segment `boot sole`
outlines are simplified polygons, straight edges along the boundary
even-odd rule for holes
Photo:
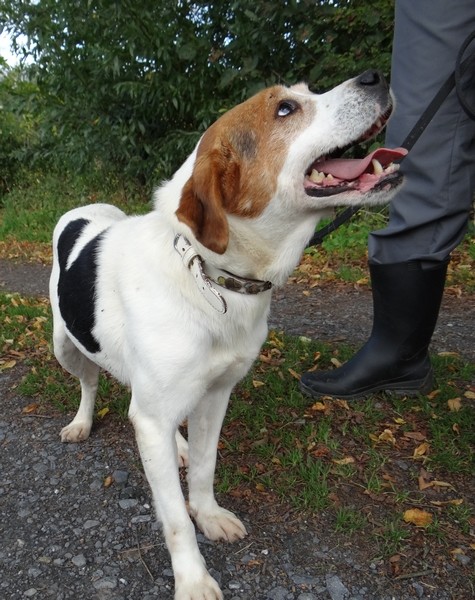
[[[348,394],[333,394],[316,391],[300,382],[300,390],[307,396],[314,398],[331,397],[346,400],[354,400],[363,399],[367,396],[382,393],[399,397],[408,396],[410,397],[427,394],[435,388],[435,382],[435,381],[432,367],[423,379],[403,382],[395,382],[379,383],[354,393]]]

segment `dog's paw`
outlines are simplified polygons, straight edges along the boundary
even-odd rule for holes
[[[207,538],[214,541],[221,540],[233,542],[243,538],[247,535],[246,529],[242,522],[231,512],[218,506],[215,511],[209,513],[205,513],[197,511],[193,511],[193,517],[199,528]]]
[[[60,434],[62,442],[78,442],[86,440],[89,436],[91,429],[91,424],[83,421],[79,422],[72,421],[69,425],[66,426],[62,429]]]
[[[174,600],[223,600],[223,595],[216,581],[206,572],[204,576],[199,581],[183,582],[176,581]]]
[[[188,443],[185,438],[181,435],[179,431],[177,431],[175,437],[176,442],[177,446],[179,467],[187,467],[189,464]]]

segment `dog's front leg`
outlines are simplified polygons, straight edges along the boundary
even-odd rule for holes
[[[244,537],[248,533],[241,521],[231,512],[219,506],[215,500],[213,485],[218,441],[232,386],[215,386],[208,391],[188,419],[189,467],[188,475],[190,511],[198,526],[210,540],[223,540],[232,542]]]
[[[217,583],[208,573],[197,544],[195,530],[187,511],[179,480],[177,448],[175,440],[176,423],[161,419],[147,412],[141,412],[133,396],[129,413],[130,418],[134,426],[138,445],[146,475],[152,490],[157,515],[162,523],[165,538],[171,557],[175,579],[175,600],[222,600],[222,594]]]

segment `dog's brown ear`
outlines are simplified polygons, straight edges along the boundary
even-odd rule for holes
[[[239,185],[239,165],[232,152],[225,152],[212,149],[198,157],[194,167],[192,175],[183,189],[179,207],[176,213],[179,220],[187,224],[191,229],[199,242],[214,252],[222,254],[226,251],[229,240],[229,228],[225,208],[231,206]]]

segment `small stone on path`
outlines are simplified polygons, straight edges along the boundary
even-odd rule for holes
[[[338,576],[334,575],[326,575],[326,582],[327,590],[332,600],[348,600],[350,596],[350,592],[344,585]]]

